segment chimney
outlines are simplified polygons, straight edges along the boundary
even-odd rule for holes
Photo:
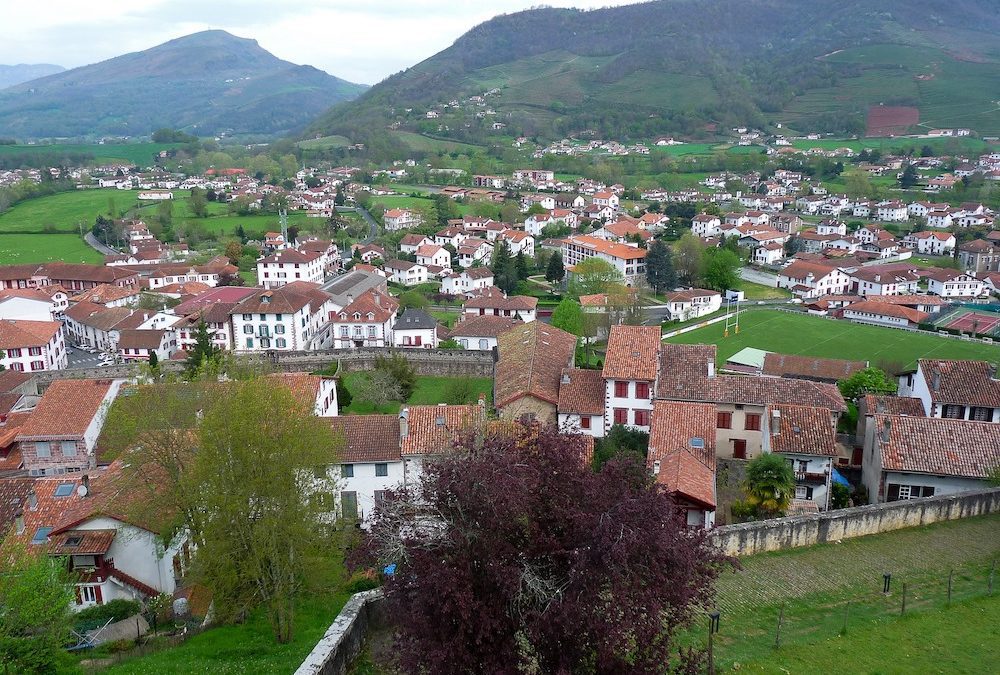
[[[37,495],[33,488],[28,495],[28,502],[30,510],[35,511],[38,507]]]
[[[22,510],[18,510],[15,515],[16,532],[18,535],[23,534],[25,530],[24,515]]]
[[[373,293],[374,297],[375,303],[378,307],[381,307],[381,295],[378,293]]]
[[[81,484],[87,491],[81,496],[86,496],[89,494],[90,486],[89,474],[83,474],[81,478]]]
[[[347,304],[349,305],[353,303],[354,301],[354,297],[353,293],[348,293],[346,297],[347,297]]]
[[[883,443],[888,443],[890,439],[891,423],[890,418],[885,418],[883,424],[881,439]]]
[[[710,359],[707,363],[707,368],[708,378],[714,378],[716,373],[715,372],[715,361]]]
[[[652,469],[652,475],[656,476],[659,474],[661,466],[661,461],[658,459],[653,462]]]
[[[780,434],[780,429],[781,415],[780,410],[776,409],[772,409],[771,416],[771,435],[776,436]]]
[[[409,408],[405,407],[400,410],[399,418],[400,438],[403,439],[408,437],[408,426]]]
[[[565,373],[563,373],[561,377],[561,384],[565,385],[566,384],[570,384],[570,378],[569,374]]]
[[[936,371],[932,375],[932,391],[937,392],[939,391],[941,382],[941,377],[940,372]]]

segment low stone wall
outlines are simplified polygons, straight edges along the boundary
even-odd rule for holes
[[[740,556],[812,545],[933,523],[1000,512],[1000,489],[986,490],[857,507],[750,523],[722,526],[711,531],[710,537],[719,548],[728,555]]]
[[[296,671],[296,675],[343,675],[348,665],[360,652],[367,634],[384,622],[383,610],[384,598],[381,588],[357,593],[351,597],[318,643]]]

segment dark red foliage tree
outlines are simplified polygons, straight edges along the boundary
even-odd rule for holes
[[[396,574],[385,583],[390,616],[396,622],[399,665],[407,672],[460,673],[637,673],[692,672],[699,667],[700,653],[679,654],[673,634],[692,620],[698,607],[710,604],[715,580],[727,560],[709,544],[703,531],[685,528],[682,514],[635,460],[615,460],[593,473],[582,437],[518,426],[512,433],[463,440],[445,459],[426,464],[418,490],[394,494],[379,511],[365,548],[369,562],[397,564]]]

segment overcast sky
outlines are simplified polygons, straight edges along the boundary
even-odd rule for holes
[[[53,63],[69,68],[93,63],[125,53],[143,50],[170,39],[206,29],[224,29],[238,36],[256,39],[261,46],[284,60],[312,65],[354,82],[372,84],[449,46],[467,30],[497,14],[518,11],[542,3],[523,0],[208,0],[3,0],[0,17],[0,64]],[[548,0],[550,6],[591,8],[632,3],[636,0]]]

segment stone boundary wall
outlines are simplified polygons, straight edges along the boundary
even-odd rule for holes
[[[417,375],[438,376],[456,376],[493,377],[495,360],[492,352],[457,350],[440,350],[369,348],[354,350],[328,350],[304,352],[287,352],[270,355],[236,355],[248,362],[257,362],[275,370],[292,372],[321,370],[337,362],[346,372],[372,369],[376,356],[399,352],[413,365]],[[64,379],[110,379],[135,377],[137,365],[117,365],[105,367],[79,368],[35,373],[36,382],[43,388],[53,381]],[[184,362],[168,361],[159,363],[163,372],[179,372],[185,368]]]
[[[1000,512],[1000,488],[857,507],[742,524],[722,526],[711,531],[709,537],[726,555],[741,556],[807,546],[939,522]]]
[[[296,671],[294,675],[343,675],[348,665],[358,654],[363,646],[366,634],[384,622],[384,597],[381,588],[354,594],[348,601],[324,635]]]

